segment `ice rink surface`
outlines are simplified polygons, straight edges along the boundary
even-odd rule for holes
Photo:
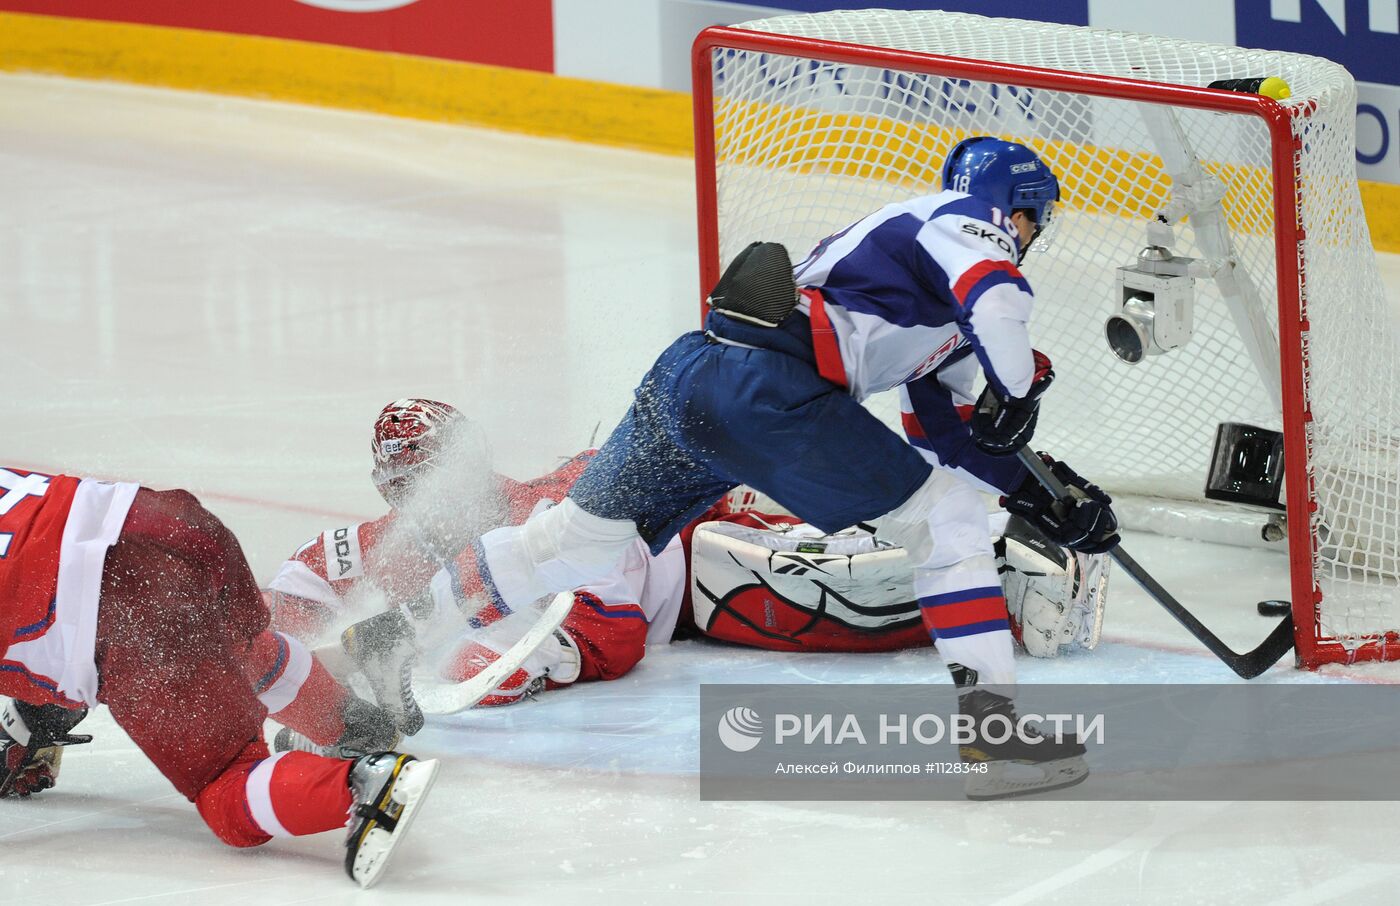
[[[369,427],[382,404],[409,394],[451,401],[482,422],[493,437],[498,471],[528,479],[601,437],[624,412],[633,385],[660,348],[697,319],[692,162],[457,127],[125,86],[0,76],[0,411],[4,465],[191,489],[237,532],[260,579],[317,531],[379,515],[383,507],[369,481]],[[949,682],[936,655],[772,655],[692,642],[655,650],[625,679],[550,693],[509,710],[472,713],[433,723],[409,748],[447,762],[434,795],[382,886],[362,894],[342,875],[339,835],[283,840],[250,852],[224,848],[103,712],[83,725],[98,741],[68,752],[60,787],[30,801],[0,803],[0,902],[88,905],[116,903],[718,903],[1271,903],[1390,902],[1398,882],[1397,803],[700,803],[696,775],[698,682]],[[1019,664],[1023,682],[1227,682],[1236,680],[1120,575],[1112,587],[1104,645],[1091,655]],[[1283,555],[1130,534],[1133,554],[1237,647],[1253,646],[1269,629],[1253,602],[1289,594]],[[1282,665],[1257,682],[1399,682],[1396,665],[1302,674]],[[1400,268],[1382,261],[1393,298]]]

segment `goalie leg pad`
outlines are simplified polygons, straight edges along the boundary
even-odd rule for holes
[[[1091,649],[1097,645],[1101,630],[1109,570],[1107,554],[1078,554],[1054,543],[1045,534],[1022,519],[1013,517],[1008,523],[1005,535],[998,542],[998,570],[1005,590],[1014,633],[1029,655],[1042,658],[1056,657],[1064,650],[1075,648]]]
[[[697,525],[691,541],[691,594],[696,624],[711,637],[772,650],[892,650],[930,644],[922,630],[907,552],[858,528],[828,535],[790,518],[749,514]]]

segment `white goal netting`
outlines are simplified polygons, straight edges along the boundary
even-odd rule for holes
[[[1203,110],[1151,90],[1027,87],[1013,72],[846,59],[813,48],[717,46],[710,52],[717,231],[721,264],[755,238],[782,241],[798,260],[818,240],[891,200],[938,189],[940,164],[955,141],[985,133],[1023,142],[1036,149],[1061,178],[1064,197],[1052,246],[1029,256],[1022,267],[1038,298],[1031,336],[1056,362],[1057,382],[1045,399],[1036,442],[1115,493],[1188,501],[1202,499],[1215,428],[1228,421],[1281,429],[1283,404],[1310,411],[1307,458],[1290,451],[1289,469],[1308,469],[1315,506],[1312,544],[1292,556],[1308,558],[1321,595],[1319,637],[1342,639],[1341,658],[1361,637],[1400,630],[1400,399],[1400,324],[1381,287],[1360,203],[1354,164],[1354,84],[1341,66],[1308,56],[1201,44],[1094,29],[945,13],[868,10],[778,17],[737,26],[742,30],[1107,77],[1115,85],[1146,82],[1202,88],[1216,80],[1273,76],[1288,82],[1293,141],[1288,170],[1277,166],[1268,124],[1257,115]],[[1174,228],[1174,252],[1227,277],[1196,280],[1194,335],[1185,347],[1131,366],[1116,360],[1103,340],[1103,320],[1118,308],[1113,275],[1147,245],[1147,225],[1162,211]],[[1287,311],[1308,318],[1295,357],[1307,381],[1279,381],[1280,291]],[[1305,281],[1277,253],[1279,236],[1295,239],[1289,224],[1275,224],[1275,178],[1298,198],[1298,235],[1286,253],[1296,256]],[[1241,316],[1267,341],[1262,355],[1251,353]],[[1126,97],[1166,97],[1171,103],[1148,103]],[[1209,207],[1224,229],[1209,230]]]

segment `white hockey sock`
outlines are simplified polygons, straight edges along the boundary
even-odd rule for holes
[[[503,601],[512,609],[523,607],[547,594],[572,590],[605,577],[639,537],[633,521],[607,519],[588,513],[568,497],[559,504],[533,516],[522,525],[495,529],[482,536],[481,543],[490,580]]]
[[[1009,628],[1005,603],[994,559],[989,555],[978,554],[948,566],[936,569],[921,568],[915,570],[915,592],[919,599],[926,627],[942,626],[935,636],[936,645],[944,663],[958,663],[977,672],[981,684],[1015,687],[1014,643]],[[1002,620],[1000,627],[964,634],[964,628],[993,620]],[[995,598],[995,617],[986,611]]]

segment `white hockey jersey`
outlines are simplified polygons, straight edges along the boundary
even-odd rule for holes
[[[991,457],[976,447],[958,409],[976,401],[978,371],[1004,395],[1025,396],[1036,372],[1027,327],[1033,300],[1031,288],[1016,266],[1018,237],[1014,225],[998,209],[966,194],[947,191],[887,206],[822,241],[794,270],[796,281],[804,290],[800,309],[810,317],[818,367],[824,377],[844,385],[857,400],[899,386],[905,432],[910,442],[935,464],[957,471],[988,491],[1006,492],[1018,485],[1024,473],[1013,457]]]

